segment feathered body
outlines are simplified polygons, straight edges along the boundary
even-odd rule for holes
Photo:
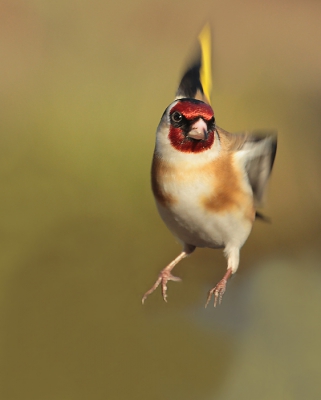
[[[178,262],[194,251],[195,247],[223,248],[228,260],[227,272],[222,279],[209,293],[208,302],[214,293],[214,305],[222,299],[227,279],[237,270],[239,262],[239,251],[249,235],[256,215],[256,207],[261,203],[266,185],[272,168],[276,150],[276,136],[269,134],[232,134],[216,126],[213,110],[206,95],[200,78],[202,74],[201,63],[197,62],[184,75],[179,86],[175,101],[167,107],[157,128],[155,149],[152,164],[152,188],[159,214],[172,233],[183,245],[183,252],[162,271],[154,286],[144,295],[143,300],[161,284],[164,300],[166,300],[167,280],[180,280],[171,275],[171,271]]]

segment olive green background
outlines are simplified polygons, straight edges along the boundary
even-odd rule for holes
[[[321,78],[320,21],[321,3],[317,1],[190,1],[91,1],[5,0],[0,2],[0,335],[0,400],[247,399],[321,399],[321,271],[320,266],[321,240]],[[218,125],[231,131],[260,128],[279,130],[279,147],[264,212],[272,218],[272,224],[256,223],[249,239],[242,250],[240,269],[230,282],[221,307],[204,309],[207,292],[220,278],[227,267],[221,250],[198,250],[174,270],[183,282],[169,282],[168,304],[164,303],[158,290],[141,306],[141,296],[154,282],[160,269],[178,254],[180,248],[157,215],[149,183],[149,174],[156,127],[164,110],[173,98],[180,75],[195,45],[197,36],[206,20],[211,23],[213,34],[213,105]]]

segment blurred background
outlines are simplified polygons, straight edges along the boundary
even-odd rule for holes
[[[4,400],[197,399],[321,399],[321,290],[321,179],[321,97],[320,2],[311,0],[253,1],[220,0],[178,1],[91,1],[1,0],[0,5],[0,236],[0,398]],[[169,283],[168,304],[163,303],[159,289],[141,306],[141,296],[154,282],[159,271],[180,252],[180,248],[158,216],[150,189],[149,176],[156,127],[164,110],[173,99],[182,71],[196,43],[197,36],[206,21],[211,23],[213,34],[213,104],[218,125],[230,131],[261,128],[279,130],[279,146],[264,213],[272,218],[272,224],[257,222],[241,253],[240,270],[230,282],[221,307],[204,309],[207,292],[223,275],[227,266],[221,250],[198,250],[174,270],[183,282]]]

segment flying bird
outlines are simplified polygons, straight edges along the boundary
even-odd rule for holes
[[[206,306],[214,296],[214,306],[221,303],[228,279],[237,271],[239,264],[240,250],[250,234],[255,218],[266,219],[257,209],[262,203],[276,154],[277,140],[275,132],[230,133],[217,126],[210,102],[211,94],[211,35],[209,25],[206,25],[199,36],[201,55],[185,72],[178,87],[175,100],[168,106],[162,116],[156,132],[156,141],[151,170],[151,179],[152,189],[158,211],[165,224],[182,245],[182,252],[161,271],[155,283],[143,296],[142,303],[160,285],[164,301],[167,301],[167,282],[182,280],[172,274],[173,268],[182,260],[194,252],[197,247],[204,248],[223,249],[227,260],[227,270],[223,277],[208,293]]]

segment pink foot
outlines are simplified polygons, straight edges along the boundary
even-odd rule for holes
[[[216,286],[209,291],[205,307],[206,308],[209,303],[211,299],[212,295],[214,295],[214,307],[216,307],[217,303],[221,304],[223,295],[225,293],[226,289],[227,280],[229,279],[232,274],[232,273],[231,269],[228,269],[222,280],[220,280]]]
[[[227,280],[226,279],[222,279],[214,288],[209,291],[205,307],[206,308],[209,303],[211,299],[212,295],[214,295],[214,306],[215,308],[217,304],[217,300],[221,305],[223,294],[225,293]]]
[[[181,278],[173,276],[166,268],[165,269],[161,271],[158,278],[155,283],[144,295],[142,299],[142,303],[143,305],[146,299],[151,293],[155,291],[157,287],[161,284],[162,295],[165,302],[167,302],[167,282],[170,281],[181,281]]]

